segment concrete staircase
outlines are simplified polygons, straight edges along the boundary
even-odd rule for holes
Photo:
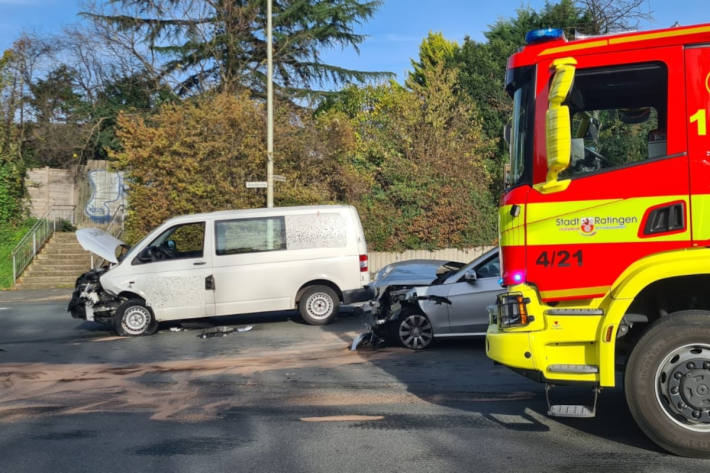
[[[22,274],[15,285],[15,289],[73,288],[76,278],[90,268],[91,260],[90,253],[85,251],[79,244],[73,232],[56,232],[38,254],[36,258]]]

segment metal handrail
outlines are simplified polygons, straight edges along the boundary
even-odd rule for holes
[[[49,210],[36,222],[15,247],[12,252],[13,272],[13,284],[34,258],[43,245],[56,230],[56,217],[50,221],[52,210]],[[31,241],[32,245],[28,245]]]
[[[12,251],[13,275],[13,285],[19,277],[29,265],[47,240],[56,232],[57,220],[68,220],[74,225],[74,215],[75,205],[67,204],[55,204],[44,214],[37,221],[18,243]],[[32,243],[30,247],[30,240]]]

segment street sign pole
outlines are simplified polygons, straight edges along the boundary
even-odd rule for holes
[[[272,0],[267,0],[267,208],[273,208],[273,118],[273,68],[272,45]]]

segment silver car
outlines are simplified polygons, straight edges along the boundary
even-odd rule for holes
[[[373,300],[364,306],[366,323],[377,338],[391,341],[412,349],[424,349],[436,338],[485,335],[488,322],[488,306],[495,303],[497,294],[504,292],[500,282],[500,268],[498,247],[485,253],[467,264],[437,260],[413,260],[394,263],[381,269],[368,287]]]

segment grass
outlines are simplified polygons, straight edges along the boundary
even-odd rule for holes
[[[12,274],[12,252],[16,245],[36,221],[34,218],[29,218],[17,224],[0,223],[0,289],[7,289],[13,285]]]

